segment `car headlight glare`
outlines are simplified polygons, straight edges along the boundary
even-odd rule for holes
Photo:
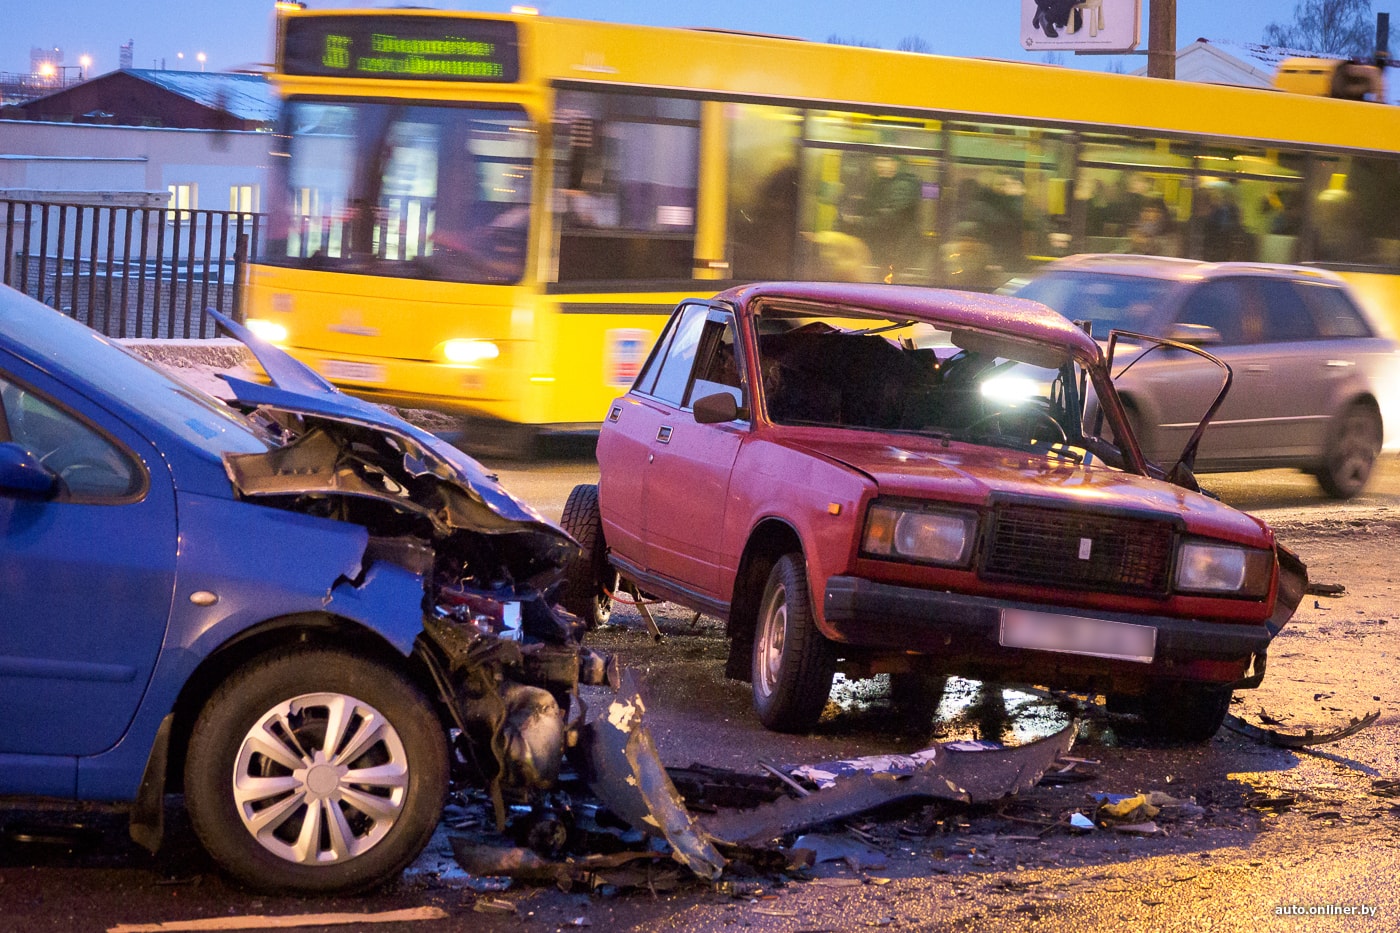
[[[271,344],[284,344],[288,337],[288,330],[284,325],[266,319],[256,318],[251,318],[246,321],[246,327],[257,337]]]
[[[1259,598],[1266,595],[1271,582],[1272,552],[1238,546],[1192,541],[1187,541],[1180,548],[1176,573],[1176,589],[1180,592],[1240,595]]]
[[[862,544],[863,552],[872,556],[902,559],[953,566],[966,564],[970,556],[976,528],[976,517],[973,513],[934,511],[880,504],[870,507]]]
[[[448,362],[458,364],[476,364],[498,358],[500,354],[499,347],[494,342],[487,340],[458,338],[447,341],[443,346],[443,353]]]

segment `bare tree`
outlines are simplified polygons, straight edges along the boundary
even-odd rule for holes
[[[868,48],[882,48],[878,44],[864,39],[842,37],[835,34],[831,34],[826,41],[829,44]]]
[[[931,54],[933,50],[930,44],[920,36],[915,35],[906,37],[900,40],[896,47],[897,51],[902,51],[923,54]]]
[[[1371,0],[1301,0],[1295,5],[1293,22],[1284,24],[1271,23],[1265,28],[1264,41],[1268,44],[1346,58],[1369,57],[1374,50],[1375,32],[1375,18],[1372,13]]]

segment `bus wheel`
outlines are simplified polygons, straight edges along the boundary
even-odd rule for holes
[[[537,426],[484,420],[467,419],[460,422],[460,430],[452,443],[475,458],[490,461],[525,462],[537,459],[540,447],[540,433]]]
[[[583,619],[589,630],[607,623],[611,614],[613,597],[618,585],[618,574],[608,563],[598,504],[598,486],[590,484],[582,484],[574,487],[567,500],[562,514],[561,526],[580,543],[582,553],[567,566],[564,587],[559,602],[567,610]]]

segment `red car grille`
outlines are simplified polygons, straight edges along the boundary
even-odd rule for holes
[[[1125,516],[1054,510],[1022,505],[1004,505],[995,509],[980,565],[981,576],[992,579],[1075,588],[1102,588],[1110,591],[1165,595],[1168,589],[1174,546],[1175,528],[1172,523]]]

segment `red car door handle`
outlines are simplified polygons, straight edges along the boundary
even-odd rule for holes
[[[1270,366],[1263,364],[1255,364],[1244,367],[1246,374],[1267,374],[1270,370]]]

